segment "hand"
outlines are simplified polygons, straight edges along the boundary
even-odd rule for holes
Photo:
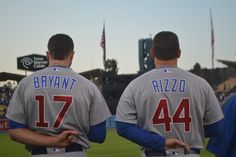
[[[182,147],[187,150],[189,150],[189,146],[185,143],[175,138],[167,138],[165,142],[165,149],[173,149]]]
[[[55,147],[59,148],[68,146],[69,145],[72,143],[76,143],[78,141],[77,134],[78,136],[78,132],[75,130],[66,130],[68,131],[64,131],[58,135],[54,137],[55,139]]]

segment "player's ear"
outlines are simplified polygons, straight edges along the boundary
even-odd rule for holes
[[[74,52],[73,50],[72,52],[70,52],[67,58],[68,64],[69,62],[69,68],[71,65],[73,60]]]
[[[181,50],[179,49],[177,54],[177,58],[180,58],[181,54]]]
[[[69,59],[72,60],[73,60],[74,52],[75,51],[72,51],[69,56]]]
[[[50,60],[51,59],[50,54],[47,50],[46,53],[46,55],[48,60]]]
[[[153,59],[155,57],[154,48],[151,48],[150,50],[150,54]]]

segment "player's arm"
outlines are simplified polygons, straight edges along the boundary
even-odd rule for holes
[[[205,137],[216,137],[220,135],[220,122],[223,120],[221,120],[217,122],[209,125],[204,125],[204,129]]]
[[[234,130],[231,131],[232,128],[233,127],[223,126],[224,125],[220,126],[225,128],[221,128],[221,132],[219,136],[215,137],[211,137],[207,145],[207,150],[211,152],[212,153],[216,154],[218,157],[223,156],[227,156],[228,151],[230,147],[231,142],[234,137],[233,134]],[[222,121],[221,123],[223,124]],[[230,130],[229,132],[228,130],[229,130]]]
[[[116,124],[117,131],[119,135],[133,142],[151,150],[162,150],[170,148],[183,147],[187,149],[188,149],[188,146],[184,143],[178,140],[179,139],[172,138],[166,139],[158,134],[153,132],[150,132],[139,127],[138,125],[134,124],[121,122],[117,121]]]
[[[56,136],[52,136],[42,135],[33,131],[29,130],[25,124],[23,124],[10,120],[9,123],[9,128],[10,126],[9,132],[9,136],[10,136],[12,140],[19,142],[23,144],[31,145],[36,146],[56,147],[64,147],[69,145],[72,143],[76,142],[78,140],[72,135],[77,135],[77,131],[73,130],[69,130],[65,131],[60,134]]]
[[[103,143],[105,141],[106,135],[106,121],[105,121],[103,122],[102,122],[93,126],[91,126],[89,131],[87,135],[88,139],[93,142],[99,143]]]

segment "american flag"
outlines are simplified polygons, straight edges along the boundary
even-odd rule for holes
[[[106,55],[106,46],[105,33],[105,23],[103,26],[103,30],[101,40],[100,45],[103,49],[103,60],[104,68],[107,68],[105,67]]]

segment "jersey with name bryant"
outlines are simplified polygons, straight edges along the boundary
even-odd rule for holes
[[[89,141],[86,135],[89,131],[89,127],[104,121],[110,116],[110,112],[104,99],[97,87],[88,80],[75,72],[71,69],[57,66],[55,67],[48,67],[42,70],[36,72],[22,80],[19,84],[12,98],[8,109],[7,116],[10,119],[20,123],[25,124],[31,129],[43,134],[52,135],[58,134],[64,130],[75,129],[79,132],[79,143],[86,148],[89,147]]]

